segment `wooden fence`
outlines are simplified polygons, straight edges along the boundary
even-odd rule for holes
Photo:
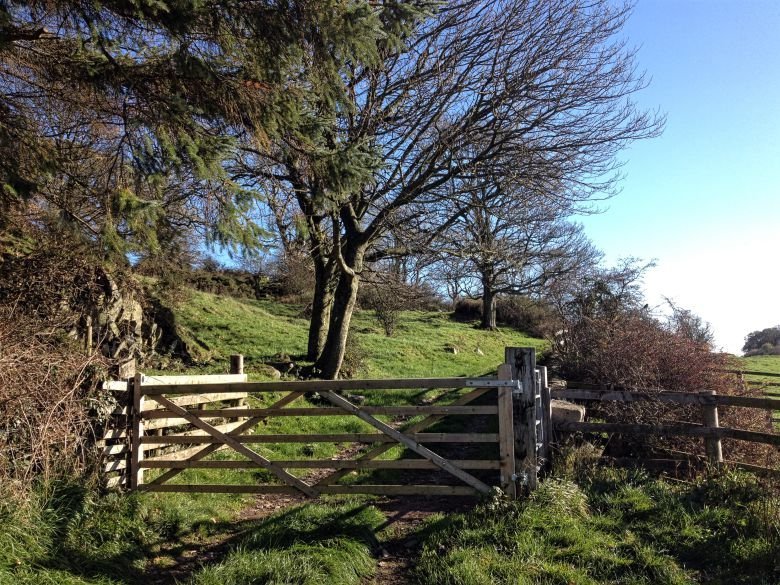
[[[780,410],[780,398],[719,395],[710,391],[695,393],[603,390],[575,388],[549,390],[545,368],[537,368],[533,348],[506,348],[505,361],[495,377],[370,380],[246,382],[245,375],[153,377],[138,374],[130,381],[110,385],[125,402],[115,413],[115,424],[101,441],[109,484],[147,491],[304,494],[308,496],[357,493],[397,495],[471,495],[489,492],[495,485],[511,496],[536,488],[538,472],[550,458],[553,431],[699,437],[704,441],[709,462],[718,465],[724,461],[721,440],[727,438],[780,446],[780,434],[720,426],[718,406]],[[564,422],[551,425],[552,398],[581,401],[654,402],[695,405],[701,408],[701,423],[647,424]],[[363,421],[371,431],[348,433],[263,434],[263,423],[277,417],[321,417],[347,414]],[[269,459],[251,447],[256,444],[320,442],[369,445],[353,459]],[[186,469],[266,470],[275,482],[249,485],[176,483]],[[435,470],[451,482],[378,484],[338,483],[354,470]],[[425,391],[451,389],[429,404],[362,405],[341,392]],[[451,432],[436,432],[432,427],[451,416],[479,417],[480,424],[493,420],[492,430],[469,428]],[[442,444],[474,445],[495,444],[494,455],[481,459],[447,455]],[[248,395],[266,396],[277,392],[273,402],[261,408],[246,404]],[[399,444],[412,458],[388,460],[380,457]],[[209,456],[221,449],[231,449],[243,458],[215,460]],[[314,406],[302,398],[316,392],[326,404]],[[300,470],[329,469],[310,480]],[[396,417],[424,417],[404,427]]]
[[[127,428],[105,438],[107,452],[116,457],[105,469],[122,474],[112,481],[137,490],[164,492],[278,493],[307,495],[360,493],[398,495],[472,495],[490,492],[495,485],[513,497],[523,488],[534,489],[550,435],[545,372],[536,368],[533,348],[506,348],[506,363],[500,366],[496,377],[369,380],[248,382],[241,380],[191,378],[183,379],[137,376],[130,382],[132,401],[117,414],[127,416]],[[355,416],[373,428],[373,432],[341,433],[257,434],[258,424],[276,417],[316,417],[347,414]],[[369,448],[353,459],[317,459],[271,460],[250,447],[255,444],[318,442],[368,444]],[[438,470],[456,484],[339,484],[339,480],[357,469]],[[448,391],[448,403],[366,406],[357,403],[340,392],[436,389],[459,391],[455,398]],[[247,485],[174,483],[170,481],[188,469],[218,469],[262,469],[273,475],[276,483]],[[496,432],[424,432],[452,415],[472,417],[494,417]],[[486,460],[445,457],[437,445],[450,444],[496,444],[495,456]],[[217,402],[280,392],[272,404],[256,409],[245,404],[217,405]],[[386,460],[379,457],[398,444],[415,458]],[[215,460],[208,457],[219,449],[230,448],[245,459]],[[401,416],[423,416],[422,420],[403,428],[384,419]],[[310,481],[291,472],[319,468],[331,471]],[[328,405],[316,406],[298,400],[315,391]],[[151,469],[162,471],[148,480],[144,473]],[[495,480],[485,479],[492,470]]]
[[[107,430],[96,446],[101,450],[103,471],[107,487],[130,487],[128,470],[132,461],[131,442],[131,430],[133,414],[133,378],[129,381],[110,381],[104,383],[104,389],[112,392],[119,406],[113,411]],[[177,437],[185,437],[191,434],[202,434],[201,430],[190,430],[188,420],[174,417],[161,417],[149,422],[145,428],[145,433],[159,437],[171,437],[169,442],[142,447],[146,460],[186,458],[197,449],[176,443]],[[175,402],[180,407],[192,407],[204,412],[215,407],[230,409],[242,407],[247,396],[246,393],[228,393],[211,392],[202,394],[176,397]],[[191,383],[214,384],[247,382],[246,374],[227,375],[181,376],[141,376],[141,385],[178,385]],[[225,417],[209,416],[205,419],[222,432],[229,432],[241,424],[240,419],[230,423]],[[159,410],[159,406],[154,403],[143,406],[146,411]]]
[[[761,388],[766,396],[774,396],[780,398],[780,380],[775,380],[780,378],[780,373],[749,370],[725,370],[725,372],[738,375],[740,382],[745,388]],[[771,422],[776,424],[780,423],[780,411],[775,411],[772,417]],[[749,379],[750,378],[772,378],[773,381]]]
[[[780,408],[780,399],[765,397],[751,397],[719,395],[712,391],[703,391],[699,393],[618,391],[568,388],[552,391],[552,398],[587,401],[648,402],[652,401],[659,402],[701,405],[702,423],[647,424],[602,423],[586,422],[562,422],[555,425],[555,430],[568,432],[613,433],[636,435],[682,436],[704,438],[709,463],[718,465],[724,462],[721,439],[727,438],[766,444],[780,447],[780,434],[723,427],[719,425],[718,405],[764,409],[770,413]]]

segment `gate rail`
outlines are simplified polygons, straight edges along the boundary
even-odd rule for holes
[[[527,472],[518,473],[515,458],[517,431],[515,423],[519,403],[525,404],[535,422],[537,391],[533,382],[523,392],[522,381],[515,376],[510,365],[503,365],[497,378],[444,378],[273,382],[204,384],[156,384],[139,374],[132,380],[133,398],[131,441],[130,487],[137,490],[163,492],[210,492],[304,494],[312,498],[322,494],[361,493],[395,495],[472,495],[491,492],[492,487],[471,473],[475,470],[498,470],[498,487],[511,496],[516,495],[518,479],[527,480]],[[268,418],[280,416],[327,416],[353,414],[378,432],[323,434],[252,434],[253,428]],[[283,442],[345,442],[374,444],[369,450],[353,460],[270,460],[251,448],[251,444]],[[449,404],[382,406],[362,406],[337,393],[342,391],[375,390],[466,389],[470,390]],[[416,484],[410,485],[337,485],[337,481],[352,471],[362,469],[438,469],[458,480],[459,485]],[[276,477],[282,484],[232,485],[168,483],[185,469],[265,469]],[[266,408],[238,407],[197,410],[176,404],[174,397],[183,395],[239,393],[243,394],[285,392],[284,396]],[[449,415],[470,416],[497,416],[499,432],[423,432]],[[438,453],[436,445],[443,443],[498,443],[499,457],[487,460],[447,458]],[[145,435],[145,426],[162,418],[193,425],[199,431],[162,436]],[[149,445],[167,445],[184,444],[202,447],[193,452],[188,448],[188,459],[156,457],[148,462],[143,456]],[[424,419],[401,431],[376,417],[381,416],[424,415]],[[311,484],[287,470],[328,468],[334,471]],[[415,459],[381,460],[377,458],[395,445],[400,445],[420,457]],[[288,407],[294,400],[316,391],[330,406]],[[205,460],[208,456],[225,446],[244,456],[247,460]],[[245,419],[225,433],[205,418]],[[145,484],[143,471],[147,469],[164,469],[163,473]],[[490,392],[496,396],[496,403],[487,405],[471,403]]]

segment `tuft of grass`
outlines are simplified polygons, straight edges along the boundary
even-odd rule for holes
[[[46,486],[39,485],[31,492],[28,501],[5,499],[0,504],[0,583],[44,583],[87,584],[140,583],[147,549],[155,537],[154,531],[138,513],[138,498],[114,493],[100,498],[95,492],[73,483],[57,482]]]
[[[240,550],[230,554],[225,560],[218,565],[201,570],[190,582],[194,585],[244,585],[248,583],[259,585],[267,584],[334,585],[358,585],[365,578],[373,574],[374,563],[364,546],[349,540],[322,541],[316,545],[295,544],[282,550]]]
[[[428,531],[415,576],[420,584],[457,584],[462,585],[523,583],[536,584],[579,583],[685,584],[698,583],[769,585],[780,581],[780,499],[751,474],[729,473],[688,485],[673,485],[636,471],[597,469],[581,476],[576,482],[571,479],[548,479],[530,499],[514,502],[498,499],[485,503],[470,513],[453,516]]]

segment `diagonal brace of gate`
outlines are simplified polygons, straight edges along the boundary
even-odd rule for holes
[[[421,421],[404,430],[407,433],[416,433],[424,430],[444,419],[446,415],[429,415]],[[370,460],[378,457],[393,448],[394,443],[384,443],[373,448],[358,458],[358,460]],[[453,402],[452,405],[457,406],[468,404],[491,390],[488,388],[477,388]],[[316,482],[315,486],[333,485],[341,478],[350,473],[351,469],[341,468],[329,475]]]
[[[154,400],[179,416],[186,419],[195,426],[221,441],[275,475],[285,483],[298,489],[309,497],[315,497],[319,494],[314,488],[289,473],[279,466],[250,449],[231,436],[221,432],[213,426],[162,396],[155,395],[150,397]]]
[[[320,393],[333,404],[353,414],[423,457],[454,476],[483,493],[490,493],[491,488],[484,483],[439,455],[400,432],[365,412],[357,406],[341,396],[331,391]]]
[[[253,417],[243,423],[238,427],[229,432],[228,435],[232,437],[240,436],[244,431],[253,427],[268,418],[264,416]],[[188,461],[198,461],[202,459],[221,448],[221,444],[213,444],[207,446],[188,458]],[[291,393],[272,404],[269,408],[276,408],[285,406],[304,394],[303,392],[291,392]],[[184,469],[171,469],[151,481],[150,484],[161,484],[184,471]]]

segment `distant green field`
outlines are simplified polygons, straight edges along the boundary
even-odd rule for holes
[[[751,371],[771,373],[777,374],[778,376],[745,375],[745,379],[749,382],[755,384],[762,384],[766,393],[780,395],[780,356],[754,356],[745,358],[739,358],[739,367],[747,371]]]
[[[771,356],[754,356],[741,359],[744,369],[780,374],[780,356],[775,355]]]

